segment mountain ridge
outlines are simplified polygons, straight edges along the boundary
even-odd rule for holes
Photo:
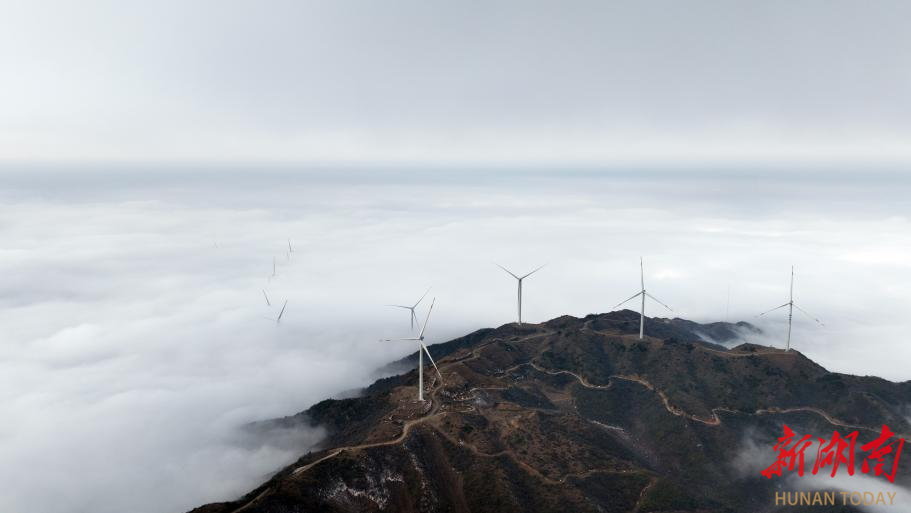
[[[769,493],[772,482],[748,474],[724,487],[716,484],[730,476],[715,470],[712,461],[733,459],[751,430],[765,443],[774,441],[778,420],[823,436],[833,429],[860,429],[866,436],[884,423],[900,434],[911,430],[900,409],[911,402],[911,382],[894,383],[877,378],[832,373],[800,354],[744,342],[729,349],[703,338],[729,343],[744,335],[760,333],[750,324],[700,324],[680,319],[647,319],[645,340],[638,340],[638,313],[625,310],[577,318],[565,315],[540,324],[510,325],[482,329],[432,348],[446,382],[428,373],[428,402],[421,404],[415,401],[416,371],[377,380],[357,398],[324,400],[296,415],[258,424],[262,427],[322,426],[328,432],[317,453],[308,453],[238,501],[201,506],[195,513],[312,511],[560,511],[568,503],[580,511],[769,511],[768,504],[743,499],[738,491],[751,487]],[[707,470],[709,475],[698,479],[686,475]],[[478,495],[495,499],[492,503],[477,502]],[[496,476],[487,482],[481,477],[492,472]]]

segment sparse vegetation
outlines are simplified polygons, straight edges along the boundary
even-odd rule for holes
[[[496,330],[486,330],[435,348],[451,357],[438,360],[448,383],[427,393],[433,402],[422,406],[413,400],[414,371],[380,380],[358,398],[322,401],[301,414],[272,422],[292,427],[296,421],[324,426],[329,432],[327,446],[346,449],[319,451],[308,455],[238,502],[205,506],[198,513],[231,513],[246,504],[245,513],[285,511],[377,512],[381,510],[408,513],[421,511],[472,512],[676,512],[747,513],[769,510],[774,483],[754,474],[734,475],[730,466],[748,433],[773,442],[780,433],[782,420],[802,432],[823,435],[835,428],[819,412],[841,422],[878,427],[885,423],[898,432],[911,432],[898,406],[911,403],[911,384],[896,384],[876,378],[833,375],[796,352],[787,353],[745,344],[731,350],[699,341],[692,330],[706,327],[678,319],[646,325],[665,339],[638,340],[638,323],[625,311],[580,320],[565,316],[545,325],[508,325]],[[898,475],[909,475],[909,464],[904,459]],[[720,323],[711,329],[722,335],[728,327]]]

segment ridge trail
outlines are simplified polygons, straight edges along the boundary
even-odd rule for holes
[[[751,415],[783,414],[797,412],[808,412],[816,414],[832,425],[877,432],[874,428],[849,424],[839,420],[823,410],[811,407],[769,407],[750,413],[723,407],[711,408],[712,417],[707,419],[687,412],[671,404],[666,394],[646,379],[635,375],[611,375],[606,385],[593,384],[577,373],[566,370],[552,370],[541,366],[532,360],[504,369],[502,374],[525,366],[529,366],[540,372],[551,375],[565,374],[574,377],[583,387],[602,390],[611,388],[615,379],[634,382],[659,395],[665,408],[669,413],[711,426],[719,426],[722,422],[717,412]],[[332,450],[325,455],[311,462],[296,468],[291,473],[292,477],[300,475],[321,463],[347,451],[355,451],[377,447],[401,444],[415,426],[451,412],[440,411],[441,405],[436,396],[443,386],[435,377],[430,394],[431,408],[425,415],[404,422],[401,433],[393,439],[377,442],[339,447]],[[604,469],[593,469],[577,474],[568,474],[557,480],[545,476],[539,471],[518,458],[509,449],[492,453],[485,453],[467,443],[458,444],[483,457],[508,456],[525,469],[543,481],[552,485],[564,483],[567,478],[601,472],[617,472]],[[442,370],[480,358],[481,349],[503,340],[495,339],[472,349],[466,355],[440,365]],[[270,485],[254,498],[230,513],[241,513],[273,491]],[[522,338],[522,342],[552,334],[552,332],[545,332]],[[727,354],[714,350],[703,348],[709,351],[731,357],[745,357],[753,354]],[[639,503],[654,482],[654,478],[641,492]],[[438,430],[433,430],[453,442],[448,436]],[[494,387],[476,387],[474,390]]]

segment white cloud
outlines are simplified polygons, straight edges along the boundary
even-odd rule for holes
[[[294,413],[332,394],[372,382],[376,367],[411,352],[410,345],[380,344],[378,338],[406,333],[407,317],[381,305],[414,301],[430,285],[437,304],[428,334],[432,343],[513,320],[515,284],[490,262],[528,270],[548,261],[549,265],[525,283],[523,317],[531,321],[605,311],[638,288],[638,257],[644,254],[650,291],[688,319],[723,320],[731,285],[731,319],[755,322],[754,314],[786,301],[790,264],[797,264],[797,300],[827,323],[823,329],[800,317],[795,320],[794,347],[832,370],[907,380],[908,346],[896,333],[906,333],[908,267],[889,260],[874,264],[843,259],[853,251],[911,250],[911,240],[889,234],[911,232],[901,211],[907,187],[900,181],[842,178],[825,185],[800,175],[764,179],[707,178],[696,173],[685,180],[630,174],[459,176],[441,173],[252,171],[125,172],[121,174],[35,172],[21,175],[4,192],[4,208],[0,216],[0,271],[6,278],[0,296],[0,454],[0,510],[45,513],[71,510],[169,512],[246,492],[275,469],[299,455],[320,433],[303,433],[296,447],[263,445],[238,439],[238,427],[249,421]],[[287,297],[288,309],[280,327],[263,318],[274,314],[261,297],[266,286],[275,305]],[[770,343],[783,344],[784,316],[764,321]],[[284,256],[288,237],[297,249],[290,261]],[[269,282],[273,255],[278,257],[277,278]],[[650,304],[649,314],[664,314]]]

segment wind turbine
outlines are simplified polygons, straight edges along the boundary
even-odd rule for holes
[[[524,279],[533,274],[545,266],[545,264],[522,276],[518,276],[499,264],[495,263],[495,264],[507,273],[516,279],[518,283],[517,293],[518,307],[518,324],[522,325],[522,283]]]
[[[641,290],[631,297],[614,306],[614,309],[636,298],[641,296],[640,325],[639,339],[642,340],[644,337],[645,301],[646,297],[650,298],[670,311],[674,312],[670,307],[653,296],[646,291],[644,283],[644,267],[642,257],[640,257],[640,266]]]
[[[274,278],[276,275],[276,258],[277,257],[273,256],[273,271],[271,277],[272,278]]]
[[[418,400],[423,402],[423,354],[426,353],[434,367],[442,384],[443,378],[439,369],[436,365],[427,347],[424,343],[424,332],[435,302],[435,297],[431,304],[424,322],[419,333],[418,337],[403,338],[395,339],[384,339],[381,341],[417,341],[419,357],[418,370],[419,375],[418,384]]]
[[[274,319],[270,317],[264,317],[269,320],[275,321],[276,324],[279,324],[284,312],[288,302],[286,299],[281,310],[278,316]]]
[[[430,288],[428,288],[418,301],[412,306],[391,304],[384,306],[396,307],[405,309],[410,310],[411,324],[411,329],[413,332],[415,321],[418,320],[415,313],[416,308],[426,296],[427,293],[429,293]]]
[[[789,307],[788,326],[788,330],[786,346],[786,351],[790,351],[790,344],[792,325],[793,311],[795,308],[820,325],[825,326],[822,322],[795,304],[793,299],[794,281],[794,267],[792,264],[789,302],[762,313],[758,317],[763,316],[773,311],[777,310],[786,306]]]
[[[292,247],[290,239],[288,239],[288,250],[287,257],[289,261],[291,257],[291,255],[294,251]]]

